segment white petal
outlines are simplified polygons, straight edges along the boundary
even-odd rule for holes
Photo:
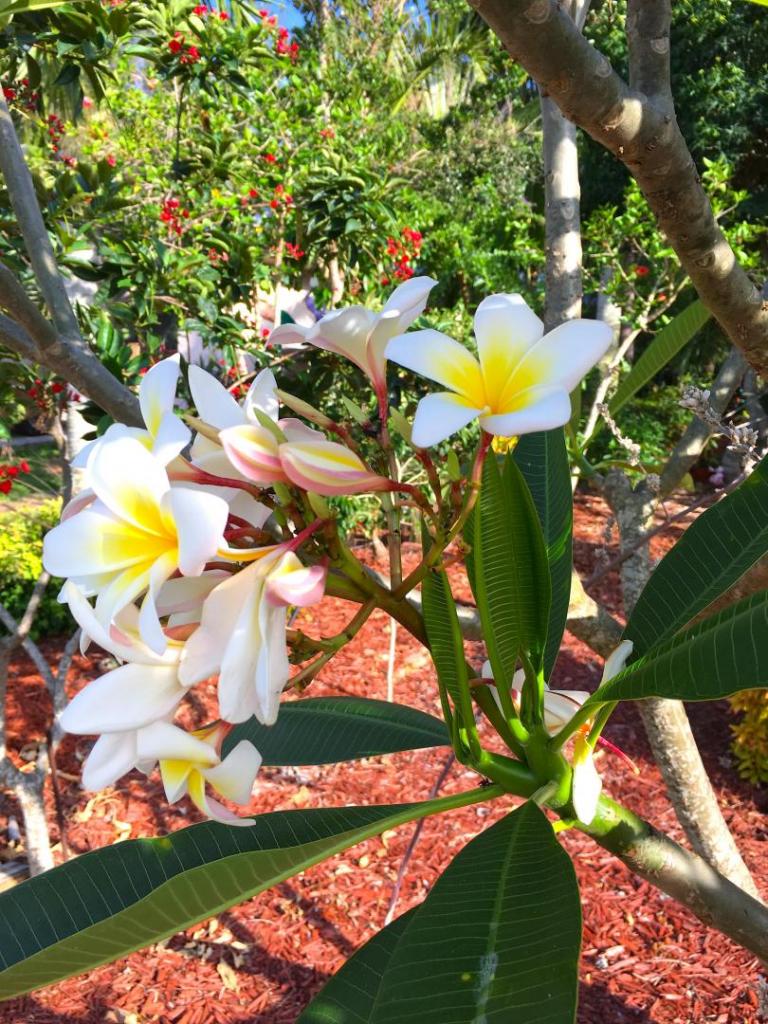
[[[382,314],[397,313],[401,318],[401,325],[400,330],[404,331],[425,309],[430,291],[435,287],[438,282],[427,276],[419,276],[402,283],[393,291],[383,308]]]
[[[588,826],[595,817],[599,798],[602,790],[602,781],[595,766],[593,756],[583,756],[578,759],[574,758],[572,799],[574,810],[578,819]]]
[[[270,344],[291,345],[297,346],[302,344],[307,340],[307,336],[311,328],[295,323],[287,323],[275,327],[271,332],[268,340]]]
[[[180,356],[175,354],[153,365],[144,376],[139,389],[139,401],[144,422],[149,432],[153,437],[157,435],[162,421],[165,415],[172,412],[180,369]]]
[[[625,665],[633,650],[634,645],[632,640],[623,640],[609,655],[605,662],[601,683],[606,682],[611,679],[624,669]]]
[[[98,446],[88,464],[88,472],[90,485],[104,505],[120,518],[143,530],[163,534],[165,530],[160,512],[160,504],[164,494],[168,492],[170,486],[165,469],[140,442],[132,438],[124,437]]]
[[[198,415],[204,422],[218,429],[222,429],[240,424],[246,421],[245,414],[233,397],[217,379],[198,366],[189,365],[189,385]]]
[[[152,448],[152,454],[161,464],[166,466],[184,450],[191,440],[191,432],[184,422],[171,412],[164,416],[154,437]]]
[[[178,536],[178,566],[183,574],[194,576],[201,575],[205,565],[214,555],[223,542],[223,534],[229,512],[227,504],[223,499],[201,490],[183,486],[176,486],[171,489],[169,501]]]
[[[502,414],[480,417],[480,423],[483,429],[490,433],[498,436],[511,437],[542,430],[547,430],[562,426],[569,421],[571,414],[571,404],[568,392],[559,388],[530,388],[518,397],[523,407],[516,411]]]
[[[483,384],[479,364],[472,354],[463,345],[439,331],[428,329],[395,336],[389,343],[386,350],[387,358],[464,396],[475,405],[481,407],[485,405]]]
[[[126,664],[88,683],[65,708],[61,718],[62,727],[68,732],[79,734],[115,733],[147,726],[168,714],[179,704],[186,691],[179,683],[175,666],[163,667],[140,664]]]
[[[94,502],[85,509],[60,523],[46,534],[43,541],[43,564],[52,575],[76,578],[114,572],[136,564],[144,560],[146,556],[145,536],[141,531],[111,515],[100,502]]]
[[[214,570],[203,573],[200,577],[175,577],[164,582],[156,598],[157,609],[160,616],[200,610],[205,599],[214,588],[228,578],[230,574],[222,570]]]
[[[125,661],[133,660],[137,650],[130,643],[124,644],[117,642],[107,629],[103,627],[90,603],[83,594],[82,590],[71,581],[67,581],[62,590],[71,613],[80,627],[84,635],[97,644],[106,651]],[[66,727],[68,731],[74,731]]]
[[[142,760],[178,760],[210,767],[218,763],[219,759],[215,750],[212,746],[180,728],[168,722],[155,722],[138,732],[137,749],[138,758]]]
[[[258,750],[248,740],[240,740],[220,763],[212,768],[203,769],[202,773],[215,790],[228,799],[243,805],[249,801],[257,774],[262,762],[262,758]]]
[[[530,349],[515,371],[513,385],[516,390],[533,386],[556,386],[571,392],[590,369],[595,366],[611,346],[613,339],[613,330],[606,322],[599,320],[573,320],[562,324],[547,334]]]
[[[500,391],[526,352],[542,337],[544,328],[541,320],[528,306],[520,294],[497,294],[487,297],[479,306],[474,317],[474,327],[480,361],[486,383],[493,390]]]
[[[369,372],[367,360],[367,340],[376,320],[375,314],[361,306],[355,306],[329,313],[310,329],[306,335],[306,341],[315,346],[341,355],[353,362],[365,373]]]
[[[286,637],[287,610],[284,606],[276,607],[263,600],[259,609],[259,619],[261,643],[258,653],[255,682],[257,706],[255,714],[261,723],[268,726],[274,724],[277,720],[281,695],[290,675],[290,664],[287,656]]]
[[[243,408],[248,418],[255,423],[259,421],[255,413],[256,409],[265,414],[275,421],[278,419],[279,404],[276,393],[277,383],[272,371],[268,368],[260,371],[251,385],[243,403]]]
[[[121,733],[114,733],[102,736],[95,743],[83,765],[82,774],[82,784],[85,789],[92,791],[98,791],[111,785],[135,766],[137,758],[136,745],[136,732],[130,731]]]
[[[450,392],[438,392],[427,396],[419,402],[414,419],[412,434],[412,443],[418,448],[427,448],[442,441],[480,415],[483,410],[469,405],[460,397]]]

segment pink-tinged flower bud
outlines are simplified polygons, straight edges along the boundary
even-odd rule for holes
[[[233,466],[247,479],[263,485],[279,482],[286,483],[289,479],[281,464],[280,446],[275,436],[266,428],[258,424],[243,424],[226,428],[220,432],[219,437],[227,457]]]
[[[358,494],[367,492],[393,490],[393,485],[391,481],[370,471],[355,453],[341,444],[327,441],[307,441],[281,444],[279,450],[282,467],[290,482],[303,489],[326,496]]]
[[[277,607],[284,606],[294,606],[305,607],[319,602],[324,594],[327,575],[327,566],[317,565],[305,568],[293,553],[289,551],[269,574],[265,588],[265,595],[270,604]]]

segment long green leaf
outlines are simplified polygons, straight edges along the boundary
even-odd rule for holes
[[[697,299],[673,318],[665,327],[661,329],[617,389],[609,404],[610,412],[614,415],[673,358],[691,341],[696,334],[711,317],[709,310]]]
[[[624,631],[624,636],[634,642],[636,656],[669,637],[726,591],[768,550],[768,456],[737,489],[701,515],[687,530],[656,568],[639,598]]]
[[[396,948],[418,908],[413,908],[384,928],[355,953],[329,981],[296,1021],[296,1024],[368,1024],[374,1006],[380,994],[382,978]]]
[[[0,896],[0,999],[8,998],[82,972],[160,940],[248,898],[298,872],[384,830],[419,817],[477,801],[486,791],[476,790],[458,797],[405,805],[329,808],[269,813],[258,817],[251,827],[205,823],[182,829],[162,838],[131,840],[86,854],[31,879]]]
[[[715,700],[742,690],[768,686],[768,591],[762,591],[729,607],[654,648],[599,688],[589,699],[589,703],[656,697],[686,700]]]
[[[225,741],[223,750],[225,754],[240,740],[247,739],[260,751],[265,765],[318,765],[352,760],[400,751],[447,745],[450,741],[445,725],[439,719],[413,708],[385,701],[353,697],[320,697],[283,703],[277,723],[267,728],[253,718],[235,727]]]
[[[526,482],[511,456],[506,458],[502,472],[495,457],[491,454],[485,461],[479,499],[472,518],[472,545],[474,593],[483,628],[483,634],[495,679],[510,686],[520,650],[527,650],[538,669],[543,663],[550,604],[550,587],[547,557],[538,516]]]
[[[572,863],[559,844],[545,815],[530,801],[470,842],[442,875],[396,945],[378,989],[378,997],[367,1021],[373,1024],[473,1024],[508,1021],[517,1024],[565,1024],[574,1020],[577,1000],[581,923],[579,893]]]
[[[515,449],[513,457],[528,485],[540,520],[547,552],[551,586],[551,601],[544,658],[544,671],[546,679],[550,676],[560,649],[569,607],[572,569],[572,528],[573,516],[570,468],[563,429],[522,435]]]

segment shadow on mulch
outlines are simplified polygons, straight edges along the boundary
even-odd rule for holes
[[[595,983],[587,984],[582,982],[579,989],[579,1009],[577,1019],[578,1024],[651,1024],[652,1019],[641,1009],[630,1007],[620,998],[610,992],[603,985]]]

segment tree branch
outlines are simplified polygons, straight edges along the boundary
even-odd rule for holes
[[[629,0],[626,27],[629,55],[629,75],[631,88],[672,107],[673,103],[670,79],[670,33],[671,11],[670,0]]]
[[[606,57],[584,38],[557,0],[469,0],[512,55],[560,107],[564,114],[625,163],[637,182],[702,300],[757,372],[768,373],[768,305],[738,262],[715,219],[689,151],[668,104],[655,102],[643,93],[628,87],[612,68]]]

